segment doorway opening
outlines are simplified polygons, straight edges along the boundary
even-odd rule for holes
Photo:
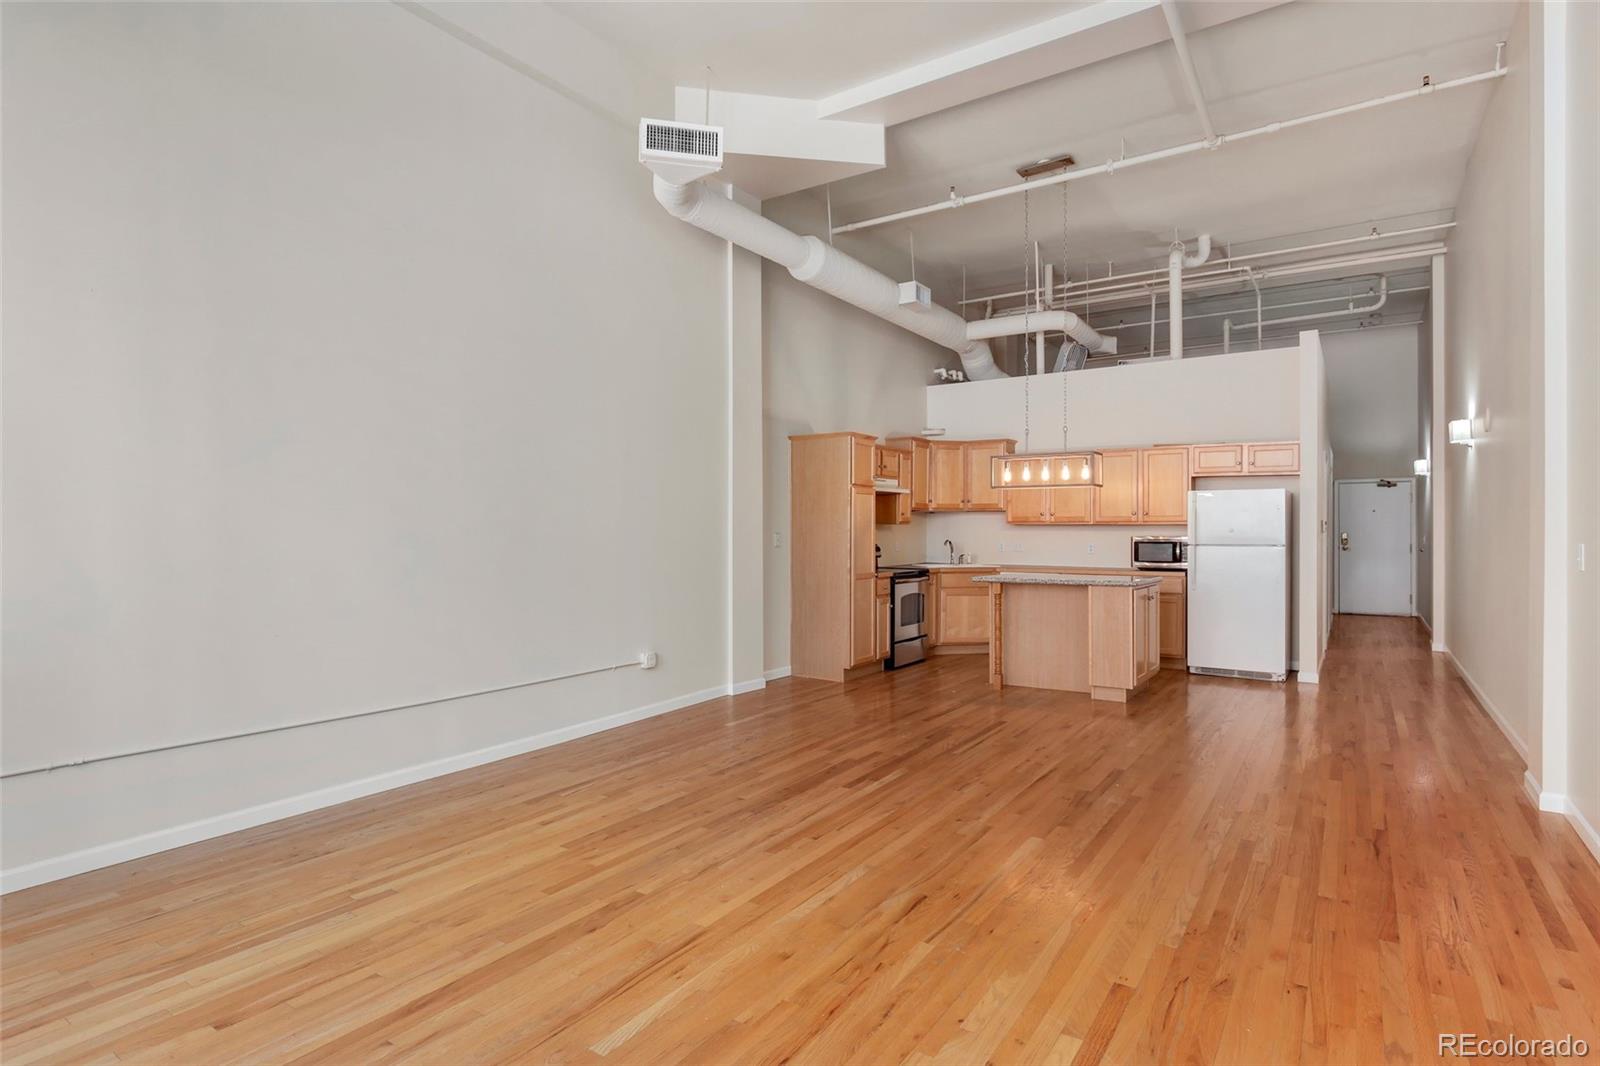
[[[1335,574],[1335,611],[1346,614],[1410,616],[1415,614],[1414,479],[1344,479],[1335,481],[1336,538],[1333,551]]]

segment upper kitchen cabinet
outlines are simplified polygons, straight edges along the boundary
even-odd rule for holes
[[[903,492],[885,492],[879,486],[876,497],[876,520],[878,525],[910,524],[912,516],[911,484],[913,477],[913,461],[911,450],[885,446],[878,449],[877,476],[879,481],[893,481]]]
[[[1092,486],[1080,485],[1004,490],[1004,505],[1007,521],[1014,524],[1088,524],[1093,521],[1094,491]]]
[[[1191,472],[1193,477],[1238,475],[1244,473],[1244,444],[1208,444],[1192,446],[1190,450],[1191,458]]]
[[[992,487],[991,460],[1001,455],[1011,454],[1014,449],[1014,442],[1006,440],[968,442],[964,445],[967,491],[967,510],[980,511],[998,511],[1004,509],[1000,489]]]
[[[1002,511],[1005,507],[1000,489],[991,487],[990,462],[995,456],[1013,454],[1015,441],[995,439],[975,441],[930,441],[928,445],[930,494],[927,510],[932,511]],[[915,453],[913,453],[913,491],[915,504]]]
[[[1185,446],[1173,446],[1142,450],[1140,454],[1141,508],[1141,520],[1148,524],[1185,524],[1187,520],[1187,495],[1190,485],[1189,462],[1189,448]]]
[[[1190,448],[1191,458],[1190,470],[1193,477],[1234,476],[1274,476],[1297,475],[1300,470],[1299,445],[1297,441],[1283,442],[1256,442],[1195,445]]]
[[[1094,522],[1106,524],[1136,524],[1140,519],[1140,451],[1136,449],[1102,451],[1102,484],[1095,491]]]
[[[876,475],[879,450],[874,439],[863,435],[851,434],[851,456],[850,465],[851,485],[871,488]]]
[[[1280,442],[1276,443],[1252,443],[1246,445],[1245,472],[1251,475],[1281,475],[1298,474],[1300,469],[1299,442]]]
[[[914,512],[924,512],[931,509],[932,493],[930,478],[930,440],[920,437],[899,437],[887,439],[885,446],[902,452],[901,467],[901,484],[911,490],[910,509]]]

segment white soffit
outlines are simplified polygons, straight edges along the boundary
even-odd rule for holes
[[[675,117],[680,121],[712,124],[723,128],[724,163],[719,179],[731,183],[760,200],[825,184],[882,167],[886,161],[884,127],[876,123],[818,118],[813,100],[712,90],[708,110],[705,89],[678,85],[675,90]]]
[[[905,68],[818,100],[816,113],[821,118],[861,120],[894,125],[1170,39],[1159,0],[1102,0],[1093,4]],[[1219,0],[1185,5],[1185,30],[1196,32],[1276,6],[1287,0]]]

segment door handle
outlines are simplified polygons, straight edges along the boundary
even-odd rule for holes
[[[1349,551],[1349,534],[1346,532],[1341,532],[1340,537],[1340,551]]]

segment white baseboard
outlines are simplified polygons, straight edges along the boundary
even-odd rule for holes
[[[748,680],[734,683],[729,686],[728,695],[737,695],[766,688],[766,680],[763,676]]]
[[[790,676],[792,670],[791,666],[784,666],[766,670],[764,673],[765,680],[770,681],[776,680]]]
[[[1443,653],[1476,700],[1512,745],[1526,766],[1530,761],[1530,753],[1525,743],[1511,728],[1503,715],[1477,683],[1463,667],[1452,651],[1445,647]]]
[[[1536,809],[1544,809],[1541,802],[1542,792],[1541,786],[1530,770],[1525,770],[1523,781],[1524,791]]]
[[[1433,631],[1431,626],[1425,618],[1419,613],[1415,613],[1414,616],[1419,623],[1422,624],[1425,630],[1429,635],[1431,640]]]
[[[1571,801],[1569,797],[1564,797],[1564,814],[1596,861],[1600,863],[1600,832]]]
[[[681,709],[730,694],[728,686],[717,686],[609,715],[471,751],[405,767],[360,779],[61,855],[0,872],[0,895],[231,833],[573,740]]]
[[[1301,670],[1296,673],[1296,680],[1297,684],[1306,685],[1315,685],[1319,684],[1319,674],[1315,672]]]

